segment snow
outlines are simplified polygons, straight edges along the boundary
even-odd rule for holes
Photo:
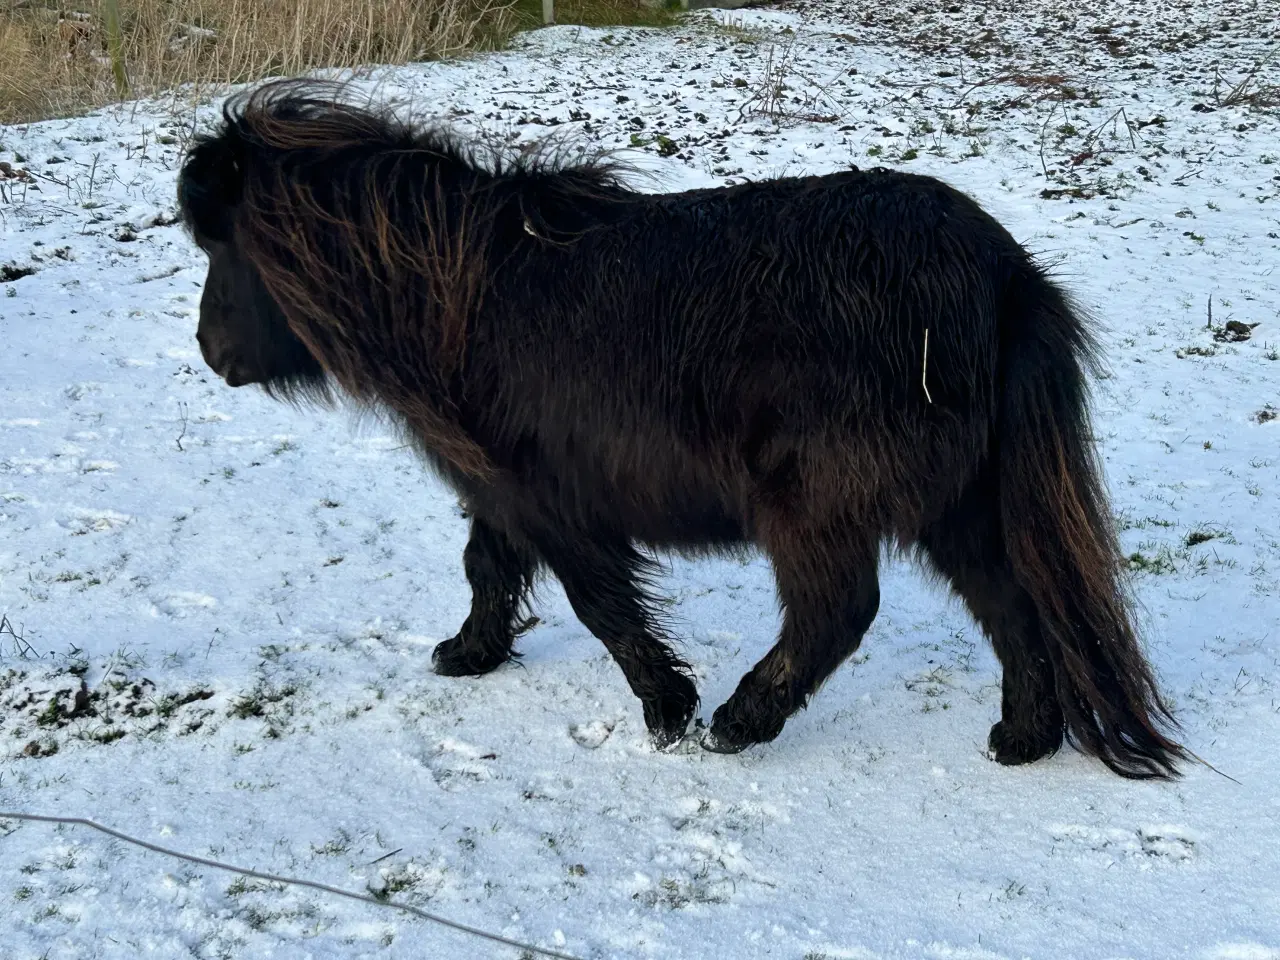
[[[1265,4],[1126,0],[1096,14],[1077,2],[960,5],[809,1],[779,9],[696,13],[669,31],[552,28],[527,35],[512,52],[370,73],[361,82],[428,115],[517,140],[565,130],[636,156],[664,190],[879,163],[937,175],[976,197],[1023,242],[1061,261],[1060,274],[1103,324],[1109,374],[1097,384],[1096,428],[1152,651],[1193,750],[1207,761],[1176,784],[1130,784],[1070,750],[1026,768],[1005,769],[984,758],[985,734],[1000,710],[996,661],[964,611],[904,561],[886,564],[881,611],[862,648],[774,743],[735,756],[653,751],[623,677],[549,582],[519,665],[473,681],[438,678],[428,668],[431,646],[456,632],[470,604],[460,560],[467,529],[455,502],[381,423],[275,404],[257,392],[230,390],[203,366],[193,337],[204,261],[172,221],[175,166],[192,123],[212,120],[218,104],[170,98],[0,132],[0,159],[38,179],[0,179],[0,263],[36,271],[0,285],[0,808],[91,817],[170,847],[357,890],[376,890],[491,931],[594,958],[1280,958],[1280,465],[1280,121],[1264,100],[1221,105],[1280,35]],[[0,958],[515,956],[513,952],[374,907],[180,864],[85,831],[0,820]],[[671,561],[666,582],[708,715],[774,640],[778,620],[768,568],[760,561]],[[1275,60],[1241,96],[1276,81]],[[1233,343],[1227,321],[1259,325]]]

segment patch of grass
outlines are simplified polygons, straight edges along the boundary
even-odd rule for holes
[[[60,911],[58,905],[54,903],[50,903],[40,911],[35,914],[34,919],[36,923],[49,919],[53,919],[59,917]]]
[[[285,702],[297,692],[297,688],[291,685],[275,688],[265,685],[260,685],[248,693],[236,698],[231,705],[229,713],[235,719],[246,719],[266,716],[270,706]]]
[[[120,727],[108,727],[104,726],[78,735],[78,739],[87,742],[96,743],[102,745],[108,745],[127,736],[127,731]]]
[[[1218,529],[1205,525],[1201,525],[1188,532],[1184,538],[1184,543],[1190,548],[1214,540],[1219,540],[1224,543],[1233,545],[1238,544],[1238,540],[1233,536],[1229,530]]]
[[[1206,346],[1192,345],[1175,350],[1175,356],[1180,359],[1184,359],[1189,356],[1214,357],[1218,352],[1217,347],[1211,344]]]
[[[379,875],[370,885],[370,892],[376,899],[384,901],[397,894],[414,888],[422,883],[426,875],[422,867],[412,861],[379,871]]]
[[[656,888],[635,894],[634,899],[651,908],[659,906],[674,910],[683,908],[693,904],[718,904],[726,902],[726,898],[722,893],[700,879],[686,881],[675,878],[664,877],[659,882]]]
[[[318,847],[313,844],[311,847],[313,854],[327,856],[337,856],[347,852],[350,848],[353,839],[346,831],[339,828],[335,838]]]
[[[1157,575],[1173,573],[1178,569],[1177,560],[1184,559],[1167,544],[1161,544],[1157,547],[1149,544],[1144,544],[1127,558],[1129,569],[1135,572]]]
[[[664,135],[659,134],[655,139],[658,154],[664,157],[671,156],[679,152],[679,147],[674,140]]]
[[[230,897],[237,897],[247,893],[268,890],[283,890],[282,886],[254,880],[242,876],[234,879],[228,886],[225,894]]]
[[[1142,518],[1135,518],[1127,511],[1121,511],[1116,518],[1116,524],[1118,529],[1123,532],[1132,529],[1145,529],[1150,526],[1154,526],[1162,528],[1171,528],[1175,525],[1173,521],[1165,520],[1161,518],[1149,516]]]
[[[212,690],[205,690],[200,689],[184,694],[168,694],[161,697],[155,703],[155,713],[159,718],[167,719],[173,716],[179,708],[194,702],[210,699],[214,695]]]

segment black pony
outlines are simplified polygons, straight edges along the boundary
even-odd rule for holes
[[[990,755],[1004,764],[1026,763],[1057,751],[1065,736],[1124,777],[1172,776],[1185,751],[1161,730],[1173,724],[1136,637],[1112,525],[1088,431],[1085,374],[1093,350],[1084,319],[1024,249],[972,200],[934,179],[878,169],[657,196],[633,192],[604,161],[565,163],[542,151],[511,157],[341,101],[333,90],[277,81],[228,103],[220,131],[192,146],[178,184],[184,220],[210,260],[197,337],[207,363],[232,386],[254,382],[287,399],[341,392],[393,415],[470,509],[472,531],[463,557],[474,604],[458,635],[435,648],[435,670],[445,675],[484,674],[509,660],[534,576],[547,568],[561,581],[575,613],[621,666],[659,746],[683,737],[699,699],[687,666],[669,647],[646,580],[654,570],[649,548],[698,554],[755,545],[770,557],[785,618],[779,640],[715,712],[702,744],[725,753],[771,739],[858,644],[878,610],[877,560],[883,541],[917,549],[963,599],[991,639],[1003,667],[1002,717],[990,731]]]

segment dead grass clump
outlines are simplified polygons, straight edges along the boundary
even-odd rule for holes
[[[16,23],[0,21],[0,123],[17,119],[12,115],[18,105],[28,103],[38,99],[40,90],[41,61],[28,39],[28,32]]]
[[[130,94],[138,97],[184,84],[217,85],[246,82],[272,75],[293,75],[324,67],[348,68],[374,64],[394,64],[438,58],[499,44],[516,24],[511,0],[172,0],[129,0],[120,4],[123,60]],[[105,26],[106,3],[99,0],[0,0],[0,124],[77,113],[117,99]]]
[[[1239,82],[1227,86],[1216,66],[1213,93],[1217,104],[1222,107],[1239,106],[1246,106],[1263,109],[1280,106],[1280,85],[1264,82],[1260,78],[1262,71],[1270,65],[1280,51],[1275,51],[1255,63]]]

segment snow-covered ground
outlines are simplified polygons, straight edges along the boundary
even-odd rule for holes
[[[35,177],[0,176],[0,809],[90,816],[168,846],[359,890],[372,889],[505,934],[592,958],[1280,958],[1280,305],[1280,123],[1264,89],[1280,75],[1277,59],[1232,91],[1278,44],[1275,4],[1130,2],[966,4],[807,0],[779,10],[697,14],[670,31],[545,29],[500,56],[372,73],[384,96],[406,96],[419,111],[523,140],[565,128],[642,157],[667,189],[879,163],[934,174],[974,195],[1028,245],[1062,260],[1061,275],[1103,322],[1111,375],[1097,384],[1097,429],[1155,660],[1196,752],[1228,777],[1196,765],[1179,784],[1129,784],[1071,751],[1019,770],[989,763],[982,748],[999,708],[997,663],[965,613],[905,562],[886,566],[881,612],[860,652],[773,744],[727,758],[688,747],[655,754],[622,676],[549,583],[521,665],[475,680],[443,680],[429,671],[431,645],[455,633],[470,604],[460,560],[467,528],[453,500],[378,423],[276,405],[255,391],[231,391],[203,366],[193,336],[204,261],[172,221],[175,166],[193,118],[189,103],[153,102],[0,132],[0,160]],[[514,956],[514,952],[364,905],[185,866],[81,830],[0,821],[0,959]],[[673,562],[666,583],[709,714],[774,639],[778,616],[765,563]]]

